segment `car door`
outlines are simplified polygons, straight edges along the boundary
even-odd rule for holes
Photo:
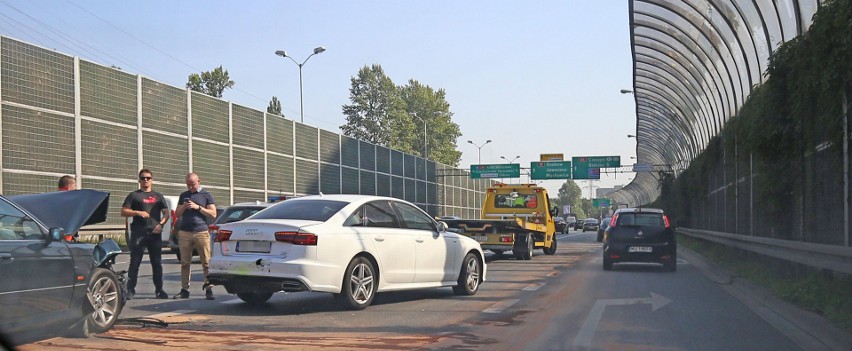
[[[384,281],[391,284],[404,283],[410,283],[414,281],[415,271],[415,250],[414,239],[407,230],[402,228],[396,213],[387,200],[377,200],[365,204],[355,213],[360,217],[352,227],[371,242],[378,260],[380,273]]]
[[[458,255],[459,239],[454,235],[450,236],[438,231],[435,221],[420,209],[407,203],[393,202],[399,212],[401,220],[414,239],[415,253],[415,282],[421,283],[430,282],[441,282],[458,278],[458,269],[460,265],[455,263]]]
[[[23,212],[5,201],[0,201],[0,276],[3,282],[0,286],[0,330],[11,331],[35,325],[41,325],[58,317],[69,308],[73,293],[75,275],[73,258],[67,245],[61,241],[53,241],[47,244],[47,234],[43,228]]]

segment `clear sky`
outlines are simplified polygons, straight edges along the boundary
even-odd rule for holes
[[[412,79],[446,92],[451,112],[463,135],[456,142],[463,155],[459,167],[478,163],[478,149],[466,140],[481,144],[493,140],[481,148],[481,163],[505,163],[501,155],[526,167],[543,153],[563,153],[568,160],[573,156],[621,156],[623,164],[632,164],[636,140],[625,136],[636,132],[634,96],[620,94],[619,89],[633,89],[627,0],[467,1],[212,1],[0,0],[0,34],[62,52],[180,87],[185,85],[188,75],[223,65],[237,85],[224,93],[224,99],[263,111],[273,95],[279,97],[286,117],[299,120],[299,68],[291,60],[274,55],[275,50],[285,50],[300,63],[319,45],[328,50],[311,58],[303,67],[305,123],[337,133],[345,122],[341,107],[349,102],[350,81],[364,65],[379,64],[398,86]],[[595,181],[596,188],[627,184],[634,174],[624,173]],[[565,181],[544,181],[552,192]]]

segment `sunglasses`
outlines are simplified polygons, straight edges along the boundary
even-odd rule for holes
[[[139,177],[139,180],[149,181],[153,179],[152,177]]]

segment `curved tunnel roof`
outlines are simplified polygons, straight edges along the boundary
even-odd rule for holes
[[[637,163],[654,165],[654,172],[637,173],[632,182],[609,196],[617,203],[633,207],[655,201],[660,193],[658,171],[680,173],[706,148],[710,140],[721,131],[726,122],[737,113],[755,86],[762,84],[771,53],[782,44],[806,32],[822,1],[816,0],[630,0],[630,14],[634,75],[633,91],[636,107],[636,121]]]

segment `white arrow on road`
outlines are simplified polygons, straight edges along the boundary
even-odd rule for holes
[[[614,299],[607,299],[597,300],[573,342],[573,346],[578,347],[590,347],[594,335],[600,320],[604,311],[607,306],[644,304],[651,304],[653,312],[672,302],[672,300],[658,294],[651,292],[649,298],[636,298]]]

